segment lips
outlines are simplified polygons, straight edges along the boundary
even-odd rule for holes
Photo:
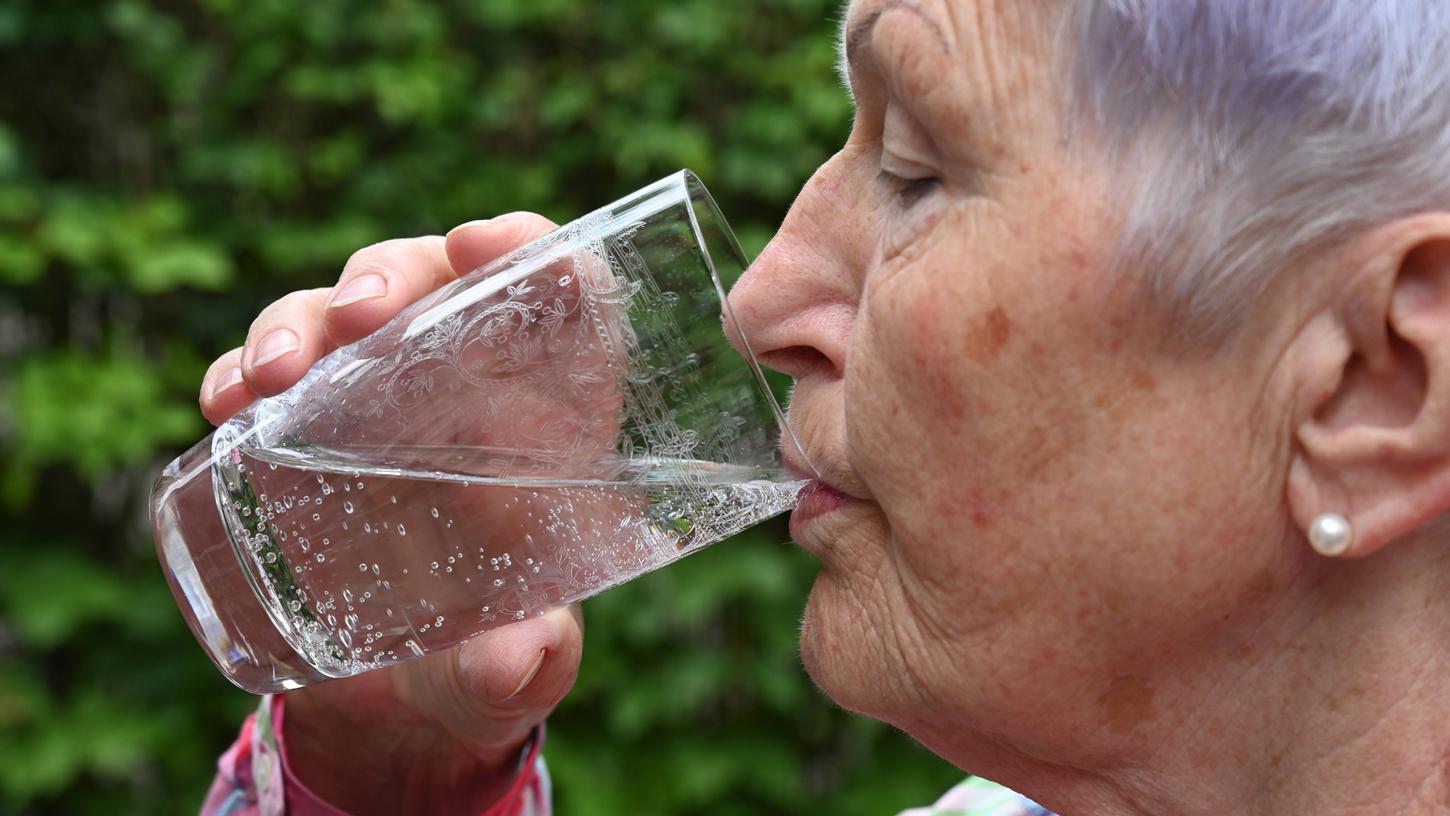
[[[797,542],[801,541],[801,532],[813,521],[850,505],[863,503],[863,500],[846,494],[823,479],[818,477],[788,455],[783,455],[782,462],[786,469],[799,478],[808,480],[808,484],[800,491],[798,504],[791,513],[789,524],[792,536]]]

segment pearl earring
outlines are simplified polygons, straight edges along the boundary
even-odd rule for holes
[[[1321,555],[1329,557],[1343,556],[1349,549],[1353,540],[1353,531],[1347,519],[1338,514],[1328,513],[1316,517],[1308,529],[1308,537],[1313,549]]]

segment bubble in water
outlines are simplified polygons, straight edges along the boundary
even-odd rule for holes
[[[326,537],[323,537],[321,544],[326,545],[330,544],[330,539]]]
[[[315,513],[313,514],[312,515],[312,520],[315,521],[320,521],[320,514],[316,513]]]
[[[266,557],[267,563],[275,563],[277,559],[277,555],[276,552],[269,552]]]
[[[501,587],[504,585],[504,581],[501,577],[493,581],[493,587]]]
[[[405,646],[415,655],[420,657],[423,656],[424,652],[420,646],[416,642],[411,639],[405,640]]]
[[[301,606],[301,602],[293,598],[288,604],[291,611],[296,612],[300,611]]]
[[[430,567],[433,570],[437,570],[440,565],[438,561],[432,561]]]
[[[394,495],[390,495],[389,500],[390,498],[390,503],[395,504],[399,503],[398,502],[397,497]]]
[[[407,534],[406,530],[403,524],[399,523],[397,526],[397,531],[399,536],[406,536]]]
[[[364,489],[365,485],[363,481],[359,480],[356,484],[356,487],[360,490]]]
[[[433,518],[439,518],[440,514],[438,508],[435,506],[430,508],[430,511]]]
[[[251,508],[244,506],[241,510],[241,514],[244,516],[251,516]]]
[[[344,589],[342,594],[345,602],[348,603],[352,603],[353,597],[349,589]]]
[[[345,511],[350,514],[354,512],[354,507],[351,501],[345,501],[343,507]]]
[[[439,615],[434,622],[436,626],[441,626],[444,621],[444,616]]]
[[[374,563],[371,568],[374,575],[376,576],[380,574],[380,569],[378,564]]]
[[[325,556],[321,553],[317,553],[314,560],[318,563],[323,563],[325,560]]]

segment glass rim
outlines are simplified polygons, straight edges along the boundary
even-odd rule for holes
[[[714,258],[710,250],[712,243],[706,239],[706,232],[713,232],[721,237],[741,269],[742,277],[753,262],[744,250],[714,198],[697,174],[686,168],[666,178],[679,184],[684,192],[684,200],[696,241],[700,249],[719,300],[723,317],[734,330],[744,348],[744,356],[780,428],[782,449],[788,439],[796,455],[792,458],[818,478],[819,474],[787,420],[787,415],[780,405],[763,373],[757,356],[744,329],[733,312]],[[710,217],[702,220],[696,212],[696,206],[704,208]]]

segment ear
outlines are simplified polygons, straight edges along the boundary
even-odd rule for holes
[[[1346,557],[1369,555],[1450,510],[1450,213],[1417,216],[1379,228],[1346,250],[1332,279],[1347,283],[1331,294],[1323,311],[1312,318],[1294,343],[1299,390],[1295,449],[1287,489],[1292,516],[1303,531],[1322,513],[1338,513],[1350,521],[1354,539]]]

